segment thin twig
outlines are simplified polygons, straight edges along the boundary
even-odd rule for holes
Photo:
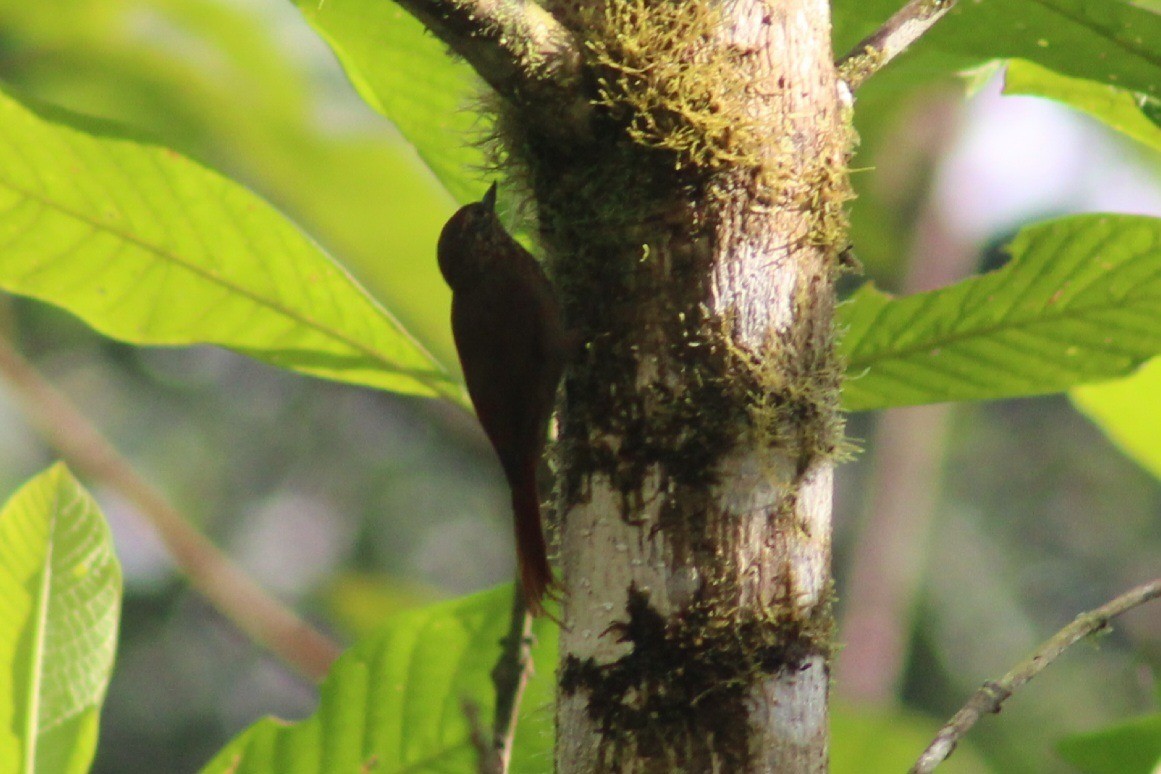
[[[469,727],[469,739],[477,754],[477,774],[503,774],[495,751],[489,743],[487,737],[487,733],[481,720],[479,708],[475,702],[469,699],[463,699],[461,708]]]
[[[548,11],[531,0],[395,0],[398,4],[470,64],[483,79],[504,98],[530,112],[525,116],[540,130],[566,140],[585,140],[591,138],[592,103],[583,88],[581,50],[573,34]]]
[[[178,567],[187,575],[191,586],[254,642],[315,683],[322,680],[341,648],[267,593],[186,520],[161,492],[148,483],[72,403],[15,350],[8,340],[0,337],[0,373],[9,383],[35,426],[71,466],[115,490],[131,502],[155,529]]]
[[[1161,596],[1161,577],[1135,588],[1092,611],[1078,615],[1073,622],[1059,631],[998,681],[985,683],[940,731],[912,768],[909,774],[928,774],[951,754],[957,745],[983,714],[999,712],[1003,704],[1016,690],[1029,681],[1054,661],[1069,647],[1084,637],[1106,629],[1111,619],[1131,609]]]
[[[858,44],[837,63],[840,76],[853,94],[871,76],[882,68],[922,36],[956,4],[956,0],[912,0],[890,18],[877,30]]]
[[[500,773],[505,774],[509,769],[512,748],[522,696],[533,667],[531,652],[533,642],[532,629],[533,617],[528,610],[521,583],[517,581],[514,585],[514,590],[509,632],[501,642],[502,652],[491,674],[496,693],[496,708],[493,729],[493,744],[498,760]]]

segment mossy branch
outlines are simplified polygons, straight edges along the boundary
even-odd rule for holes
[[[949,11],[955,6],[957,0],[912,0],[892,16],[877,30],[859,43],[837,63],[840,76],[853,94],[869,77],[880,70],[922,36]]]
[[[1092,611],[1078,615],[1075,620],[1054,635],[999,680],[985,683],[940,731],[912,768],[909,774],[929,774],[952,753],[958,743],[985,713],[997,714],[1006,700],[1019,688],[1041,672],[1073,644],[1087,636],[1106,630],[1112,619],[1142,604],[1161,597],[1161,577],[1133,589]]]
[[[530,0],[395,0],[401,7],[415,17],[457,54],[465,59],[498,94],[524,111],[541,130],[559,139],[583,139],[589,137],[592,106],[581,87],[582,52],[571,32],[549,12]]]

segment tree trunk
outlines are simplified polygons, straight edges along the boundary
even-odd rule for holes
[[[543,5],[583,40],[596,105],[592,141],[565,145],[500,118],[500,134],[537,200],[542,240],[570,322],[586,343],[566,376],[556,461],[560,477],[560,547],[565,596],[559,679],[557,765],[559,772],[628,771],[816,772],[826,770],[828,666],[832,635],[830,557],[832,466],[843,444],[837,396],[841,370],[833,352],[833,285],[846,239],[848,121],[832,61],[827,0],[551,0]]]

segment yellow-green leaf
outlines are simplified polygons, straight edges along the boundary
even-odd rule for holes
[[[107,526],[95,502],[63,465],[57,465],[30,481],[0,510],[0,659],[0,771],[24,774],[81,774],[88,770],[96,746],[99,714],[115,656],[121,595],[121,574]]]
[[[134,344],[159,345],[215,344],[306,374],[405,393],[458,398],[461,392],[444,370],[339,266],[271,206],[241,186],[165,148],[113,136],[75,117],[49,121],[0,91],[0,289],[38,298],[69,310],[105,334]]]
[[[999,270],[933,291],[895,299],[867,285],[839,310],[840,324],[847,330],[839,346],[849,364],[842,402],[849,411],[949,401],[1000,399],[1062,391],[1081,384],[1124,376],[1161,351],[1161,219],[1118,215],[1082,215],[1042,223],[1024,228],[1007,248],[1013,260]]]

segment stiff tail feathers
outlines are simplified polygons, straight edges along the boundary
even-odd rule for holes
[[[518,567],[525,600],[529,610],[536,616],[545,615],[543,601],[556,584],[548,560],[546,543],[541,522],[539,497],[534,473],[511,483]]]

